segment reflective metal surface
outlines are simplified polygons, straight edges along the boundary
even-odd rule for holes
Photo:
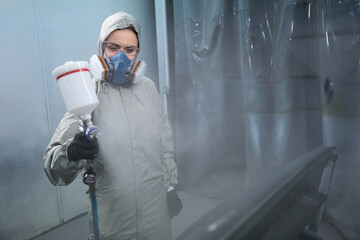
[[[251,240],[266,239],[271,240],[275,239],[280,240],[296,239],[316,213],[320,206],[326,200],[326,195],[319,191],[320,182],[325,168],[328,164],[336,158],[332,148],[321,148],[311,151],[275,173],[264,181],[257,184],[251,189],[241,194],[237,197],[230,201],[225,202],[208,213],[177,238],[179,240],[212,239],[216,240],[221,239]],[[330,179],[324,179],[328,182]]]

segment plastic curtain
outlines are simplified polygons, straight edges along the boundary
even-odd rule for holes
[[[248,7],[240,11],[240,24],[242,45],[241,60],[241,76],[243,84],[246,122],[247,163],[248,188],[273,171],[282,167],[288,162],[321,145],[321,117],[319,79],[316,72],[318,65],[316,50],[316,42],[308,39],[316,35],[316,20],[315,9],[310,1],[249,1]]]
[[[360,139],[359,135],[360,131],[360,65],[360,1],[320,1],[318,14],[320,26],[319,51],[321,58],[321,68],[323,111],[324,139],[324,144],[337,147],[338,158],[335,169],[329,196],[327,212],[331,219],[347,239],[360,239],[360,211],[357,205],[360,201],[360,190],[359,186],[360,178]]]
[[[356,205],[360,199],[359,180],[360,176],[359,129],[360,106],[359,101],[359,61],[360,51],[359,0],[333,1],[289,0],[196,0],[174,1],[175,27],[175,67],[176,146],[181,185],[183,189],[211,197],[226,199],[244,191],[296,158],[315,148],[322,146],[333,146],[337,148],[338,156],[329,198],[327,211],[340,230],[350,239],[359,239],[360,213]]]
[[[315,70],[318,68],[316,41],[310,41],[305,38],[314,35],[317,27],[315,9],[310,1],[229,1],[209,0],[195,1],[186,0],[175,3],[174,13],[178,13],[175,29],[176,70],[175,76],[177,120],[176,139],[181,181],[186,188],[211,197],[227,198],[248,188],[283,166],[288,162],[313,149],[322,145],[320,82]]]

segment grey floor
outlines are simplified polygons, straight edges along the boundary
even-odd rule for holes
[[[187,192],[180,192],[179,195],[183,203],[184,208],[183,209],[179,216],[175,217],[172,221],[172,225],[174,238],[178,236],[195,222],[208,211],[214,207],[221,202],[220,200],[212,199],[204,197],[194,194]],[[85,214],[77,218],[34,239],[32,240],[64,240],[62,239],[72,240],[87,239],[89,228],[87,214]],[[345,240],[338,232],[335,227],[328,223],[321,223],[319,231],[319,235],[325,240]]]

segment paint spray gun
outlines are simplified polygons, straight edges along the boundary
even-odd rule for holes
[[[72,113],[80,117],[79,126],[79,130],[84,132],[89,140],[92,141],[96,138],[99,132],[98,128],[93,123],[91,114],[98,104],[99,102],[90,76],[89,63],[85,61],[76,62],[70,61],[56,68],[52,73],[53,77],[57,80],[59,86],[68,112]],[[83,182],[89,186],[89,190],[92,206],[93,224],[95,240],[99,240],[99,232],[96,197],[95,189],[96,175],[94,169],[94,160],[86,160],[86,170],[83,176]]]
[[[86,114],[88,115],[83,116],[81,120],[79,120],[79,131],[84,132],[89,140],[92,141],[96,138],[99,132],[98,128],[93,124],[90,114]],[[87,159],[86,168],[86,170],[83,175],[83,180],[84,184],[89,185],[94,185],[96,181],[96,174],[94,170],[94,166],[95,160],[93,159]]]

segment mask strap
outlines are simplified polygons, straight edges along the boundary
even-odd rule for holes
[[[111,64],[111,61],[107,54],[105,50],[104,51],[103,55],[105,56],[105,59],[109,69],[109,74],[108,79],[105,80],[112,81],[113,76],[114,68],[113,64]]]
[[[140,49],[138,48],[136,53],[133,59],[132,61],[131,59],[131,61],[128,68],[126,72],[126,77],[129,81],[130,80],[131,74],[135,65],[137,57],[138,57],[139,51]]]
[[[131,66],[134,66],[135,63],[139,53],[140,49],[138,48],[137,47],[137,51],[133,59],[130,63]]]
[[[136,61],[137,58],[140,51],[140,48],[137,48],[136,53],[134,56],[134,57],[130,64],[131,65],[133,66]]]

